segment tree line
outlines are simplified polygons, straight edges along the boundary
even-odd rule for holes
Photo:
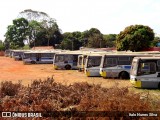
[[[155,37],[154,34],[153,30],[148,26],[140,25],[134,25],[128,26],[122,31],[118,34],[109,34],[105,35],[100,32],[101,31],[96,28],[92,28],[88,30],[82,32],[78,31],[72,32],[68,32],[62,33],[62,32],[57,23],[55,19],[51,18],[50,16],[43,12],[35,11],[34,11],[30,9],[23,11],[19,13],[18,18],[13,20],[13,24],[8,26],[7,29],[5,36],[5,40],[4,43],[0,43],[0,50],[2,45],[6,49],[18,49],[22,48],[27,44],[29,48],[31,48],[35,46],[52,46],[56,48],[73,50],[77,50],[81,47],[99,48],[110,47],[116,47],[118,51],[124,50],[139,51],[145,48],[147,48],[151,46],[155,46],[160,42],[160,38],[159,37]]]

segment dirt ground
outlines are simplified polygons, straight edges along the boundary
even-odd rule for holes
[[[129,87],[130,91],[134,91],[136,93],[141,93],[141,95],[148,96],[148,94],[150,95],[152,99],[160,100],[160,90],[152,90],[140,89],[134,88],[131,84],[129,80],[110,79],[104,79],[100,77],[87,77],[83,72],[79,72],[76,70],[54,70],[52,64],[42,64],[28,65],[24,65],[22,61],[15,61],[13,58],[5,57],[0,56],[0,83],[3,81],[11,81],[14,83],[21,81],[22,84],[27,86],[30,85],[33,80],[41,79],[42,80],[47,79],[45,78],[54,76],[53,77],[56,82],[59,82],[66,85],[72,84],[76,82],[87,82],[93,84],[99,84],[103,87],[107,87],[108,88],[113,86],[124,87]]]
[[[129,81],[128,80],[108,79],[104,79],[100,77],[87,77],[83,72],[79,72],[76,70],[54,70],[52,64],[42,64],[28,65],[24,65],[22,61],[15,61],[13,58],[5,57],[0,56],[0,67],[1,65],[0,72],[0,82],[3,81],[7,81],[5,80],[11,81],[14,83],[15,83],[21,80],[22,84],[26,85],[30,84],[33,80],[37,79],[41,79],[43,80],[48,77],[52,77],[52,75],[56,82],[60,82],[64,84],[72,84],[75,82],[85,82],[97,84],[101,84],[102,87],[110,87],[114,85],[119,85],[120,87],[124,87],[129,86],[127,87],[132,87]]]

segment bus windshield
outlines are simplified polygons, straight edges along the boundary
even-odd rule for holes
[[[55,58],[55,62],[64,62],[64,57],[65,59],[64,55],[56,55]]]
[[[87,66],[88,68],[91,67],[95,67],[100,66],[101,60],[102,57],[100,56],[89,56],[88,58],[88,62]]]
[[[23,59],[27,59],[30,58],[30,54],[24,53],[23,58]]]
[[[139,65],[137,75],[142,75],[155,74],[156,72],[156,63],[154,62],[143,62],[143,61],[139,63]]]

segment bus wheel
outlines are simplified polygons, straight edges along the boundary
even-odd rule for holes
[[[120,79],[129,79],[129,74],[126,72],[124,71],[120,73],[119,76]]]
[[[103,79],[107,79],[107,77],[103,77]]]
[[[35,61],[31,61],[31,64],[36,64],[36,62]]]
[[[77,70],[80,72],[82,72],[82,69],[80,68]]]
[[[70,70],[71,68],[71,66],[70,65],[66,65],[65,68],[66,70]]]

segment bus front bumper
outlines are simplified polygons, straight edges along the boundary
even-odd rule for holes
[[[107,77],[107,73],[105,71],[101,71],[100,74],[102,77],[106,78]]]
[[[137,88],[141,88],[142,86],[141,81],[139,80],[130,80],[131,84],[135,87]]]
[[[90,72],[87,70],[85,70],[85,73],[88,78],[90,76]]]
[[[53,65],[53,67],[56,71],[58,68],[58,66],[57,65]]]

